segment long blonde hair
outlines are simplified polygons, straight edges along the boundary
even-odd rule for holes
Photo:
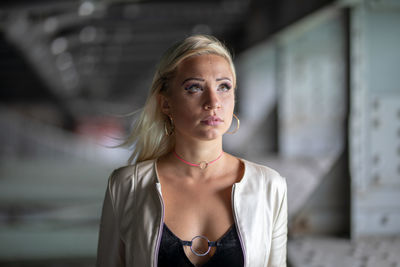
[[[148,97],[138,119],[134,123],[132,131],[125,141],[120,146],[133,147],[133,151],[127,163],[144,161],[157,158],[171,151],[175,144],[175,139],[173,135],[166,135],[165,130],[165,123],[168,123],[168,117],[162,113],[161,109],[158,102],[158,94],[164,94],[168,93],[168,83],[174,75],[177,67],[182,61],[189,57],[194,56],[208,54],[213,54],[218,55],[226,59],[230,66],[233,76],[234,87],[236,84],[236,74],[231,53],[219,40],[212,36],[204,35],[193,35],[177,43],[167,50],[161,59],[158,66],[153,79]]]

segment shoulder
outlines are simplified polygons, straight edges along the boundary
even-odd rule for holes
[[[148,161],[139,162],[135,164],[131,165],[123,166],[116,169],[112,172],[109,178],[109,185],[110,189],[114,189],[121,187],[127,187],[134,184],[135,179],[139,179],[146,176],[145,174],[149,173],[153,171],[154,161],[156,160],[146,160]]]
[[[245,169],[245,178],[251,182],[262,183],[266,185],[270,189],[274,189],[280,191],[287,191],[286,179],[279,174],[279,172],[270,167],[242,159],[244,163]]]

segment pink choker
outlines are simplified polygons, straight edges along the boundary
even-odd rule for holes
[[[173,152],[176,157],[177,158],[184,163],[191,166],[199,167],[200,169],[204,169],[208,167],[208,165],[209,165],[215,162],[221,158],[223,154],[223,151],[221,151],[220,155],[215,159],[209,162],[203,161],[197,164],[189,162],[183,159],[179,156],[177,154],[174,149],[174,151]]]

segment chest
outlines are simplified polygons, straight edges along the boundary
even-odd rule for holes
[[[190,240],[193,236],[200,235],[206,236],[211,240],[217,240],[233,223],[233,217],[231,197],[232,191],[232,184],[215,184],[211,183],[201,185],[167,184],[162,187],[162,192],[164,204],[164,210],[165,214],[164,221],[176,235],[183,239]]]
[[[216,240],[224,234],[231,224],[227,223],[218,230],[216,226],[213,222],[221,222],[222,216],[218,213],[212,215],[209,220],[201,221],[196,217],[199,221],[191,220],[176,220],[177,224],[172,224],[168,217],[172,218],[181,216],[188,213],[183,212],[174,214],[169,209],[167,202],[171,200],[164,186],[156,186],[152,185],[146,186],[146,190],[136,190],[135,196],[128,197],[128,199],[134,200],[132,209],[125,206],[118,208],[122,212],[118,213],[120,224],[121,234],[126,243],[127,250],[135,251],[134,261],[133,265],[144,266],[153,266],[150,262],[154,262],[161,237],[162,222],[166,223],[179,238],[183,240],[191,240],[197,233],[201,229],[206,232],[205,236],[211,240]],[[240,184],[224,190],[229,193],[222,194],[223,190],[215,190],[223,195],[229,195],[229,208],[230,216],[234,216],[238,231],[239,236],[243,237],[242,249],[245,256],[245,266],[263,266],[263,260],[269,252],[269,247],[267,244],[270,239],[271,229],[273,218],[266,202],[265,192],[261,191],[261,185]],[[194,229],[196,226],[196,233],[186,233],[185,230],[190,229]],[[203,199],[195,195],[192,197],[200,202]],[[187,195],[192,196],[191,192],[187,192]],[[189,216],[184,219],[193,218],[193,216]],[[163,195],[157,193],[157,189]],[[251,259],[252,264],[247,263]],[[177,193],[174,190],[169,192]],[[193,214],[197,214],[195,209]],[[214,254],[210,252],[210,257]]]

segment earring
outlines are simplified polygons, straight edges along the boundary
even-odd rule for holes
[[[169,116],[168,115],[170,127],[170,130],[168,130],[167,122],[165,119],[164,124],[164,131],[166,136],[169,136],[173,134],[174,132],[174,126],[172,118]]]
[[[236,129],[235,129],[231,132],[225,132],[228,134],[233,134],[237,132],[239,130],[240,126],[240,121],[238,117],[233,113],[233,117],[237,120],[237,124]]]

